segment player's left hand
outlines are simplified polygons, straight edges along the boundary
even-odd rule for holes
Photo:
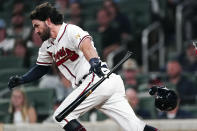
[[[107,77],[107,75],[110,71],[108,68],[106,63],[101,61],[97,58],[93,58],[90,60],[90,64],[91,66],[90,71],[94,72],[96,74],[100,77]]]
[[[8,84],[8,88],[11,90],[15,87],[21,84],[23,84],[23,80],[22,77],[15,75],[17,76],[14,76],[10,77]]]

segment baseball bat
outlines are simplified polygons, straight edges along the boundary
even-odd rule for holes
[[[96,83],[91,87],[88,89],[81,95],[77,98],[67,107],[54,118],[59,122],[60,122],[69,114],[88,97],[102,82],[106,79],[121,65],[132,55],[132,52],[128,51],[122,60],[114,67],[113,66],[113,70],[112,68],[111,71]]]

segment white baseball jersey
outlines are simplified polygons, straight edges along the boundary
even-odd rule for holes
[[[54,61],[61,72],[67,79],[71,81],[73,87],[75,87],[80,83],[78,83],[85,74],[88,74],[90,67],[90,65],[88,61],[87,61],[79,47],[82,41],[86,38],[91,38],[91,37],[88,32],[82,30],[80,27],[70,24],[63,23],[58,34],[56,39],[51,38],[45,41],[40,48],[38,57],[37,62],[38,65],[51,65]]]
[[[50,39],[44,42],[39,50],[39,55],[37,61],[37,65],[51,65],[54,61],[59,69],[66,78],[71,81],[73,86],[78,86],[61,104],[54,113],[54,120],[62,127],[63,127],[70,121],[77,118],[84,113],[93,108],[97,108],[112,118],[126,131],[143,131],[144,127],[145,127],[145,123],[138,119],[129,104],[125,97],[125,90],[123,82],[120,76],[113,74],[100,85],[97,88],[93,93],[89,96],[75,109],[63,120],[61,122],[57,122],[55,118],[58,114],[68,106],[80,95],[87,89],[93,85],[101,79],[93,73],[89,74],[82,83],[78,87],[79,81],[84,75],[89,73],[90,65],[84,56],[82,51],[80,51],[79,47],[82,41],[87,38],[91,38],[89,34],[77,26],[71,24],[67,24],[63,23],[58,34],[56,39]]]

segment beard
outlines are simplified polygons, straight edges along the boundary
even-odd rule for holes
[[[45,27],[42,33],[40,32],[38,33],[39,35],[43,42],[44,41],[45,41],[50,38],[51,34],[50,33],[50,29],[45,23]]]

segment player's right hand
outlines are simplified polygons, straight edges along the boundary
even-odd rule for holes
[[[93,58],[90,60],[90,64],[91,66],[90,71],[95,73],[96,74],[98,75],[96,76],[103,77],[108,76],[106,75],[110,72],[108,68],[106,63],[101,61],[97,58]]]
[[[8,88],[11,90],[15,87],[23,83],[22,77],[15,75],[17,76],[14,76],[10,77],[8,84]]]

